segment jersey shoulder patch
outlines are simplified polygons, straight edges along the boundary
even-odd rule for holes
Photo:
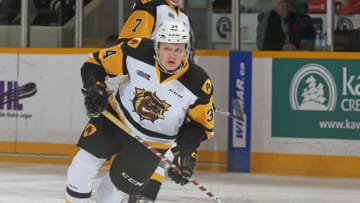
[[[201,88],[204,93],[208,95],[211,94],[212,90],[213,89],[212,84],[210,79],[207,79],[203,84]]]

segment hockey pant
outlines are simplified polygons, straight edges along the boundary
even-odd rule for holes
[[[102,181],[102,184],[111,185],[109,188],[116,186],[116,190],[111,189],[101,190],[102,188],[98,191],[100,194],[95,195],[100,197],[109,192],[118,194],[118,190],[130,194],[139,194],[155,170],[161,159],[155,155],[134,138],[130,136],[102,116],[99,117],[91,119],[84,131],[78,143],[78,145],[81,149],[74,158],[68,170],[67,187],[66,195],[68,200],[73,203],[79,203],[88,202],[91,197],[92,188],[91,187],[98,172],[103,163],[114,155],[118,155],[114,159],[111,165],[108,177]],[[112,195],[117,197],[122,198],[122,195]],[[102,203],[108,203],[103,200]]]

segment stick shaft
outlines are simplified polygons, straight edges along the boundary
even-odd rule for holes
[[[241,120],[243,121],[244,119],[242,115],[238,116],[233,114],[229,112],[227,112],[217,109],[215,109],[215,113],[216,112],[220,114],[228,117],[234,119]]]

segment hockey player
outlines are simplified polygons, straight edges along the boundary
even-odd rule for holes
[[[126,194],[140,194],[159,164],[160,158],[154,154],[134,138],[119,128],[101,114],[105,109],[117,117],[129,127],[129,129],[159,151],[164,152],[176,141],[177,145],[173,150],[175,156],[174,162],[181,170],[183,174],[174,174],[173,179],[180,183],[186,183],[188,178],[192,176],[196,161],[197,149],[202,141],[212,137],[214,124],[213,105],[213,87],[210,79],[204,69],[187,60],[189,41],[189,33],[183,23],[172,21],[164,21],[159,27],[154,41],[146,38],[137,38],[122,42],[118,45],[92,53],[82,67],[81,72],[86,109],[91,117],[82,134],[77,144],[80,148],[68,169],[67,178],[66,198],[68,203],[83,203],[91,201],[92,184],[100,168],[104,162],[114,156],[109,172],[103,178],[96,195],[96,203],[113,203],[121,202]],[[106,78],[117,75],[127,75],[126,80],[120,83],[118,89],[108,98],[105,82]],[[191,121],[189,125],[183,125],[187,120]],[[179,129],[182,125],[182,129],[179,137]]]
[[[127,19],[122,28],[118,36],[118,40],[119,42],[125,39],[138,38],[150,38],[154,39],[154,34],[162,21],[179,21],[184,23],[190,33],[190,50],[189,56],[191,60],[193,60],[195,48],[194,41],[194,35],[191,28],[189,18],[185,12],[180,6],[183,0],[136,0],[133,6],[133,9],[130,15]]]
[[[142,0],[138,0],[134,3],[132,12],[124,24],[118,36],[118,42],[132,38],[150,38],[154,39],[156,31],[162,21],[176,21],[183,22],[186,27],[190,32],[189,60],[194,61],[195,44],[194,43],[194,35],[191,28],[189,18],[185,12],[180,6],[183,0],[150,0],[146,1]],[[164,165],[160,165],[143,191],[142,195],[135,196],[130,195],[128,203],[135,203],[140,200],[143,203],[153,202],[156,198],[160,189],[166,167]],[[169,150],[165,155],[171,159],[173,156]],[[188,125],[192,125],[190,122]]]

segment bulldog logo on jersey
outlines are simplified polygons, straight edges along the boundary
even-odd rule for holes
[[[164,112],[168,110],[168,109],[171,105],[162,100],[157,97],[155,92],[148,91],[144,89],[136,88],[134,94],[135,92],[135,96],[133,100],[134,112],[135,112],[139,115],[141,120],[145,120],[143,119],[149,120],[153,122],[158,119],[163,119],[164,117]]]

